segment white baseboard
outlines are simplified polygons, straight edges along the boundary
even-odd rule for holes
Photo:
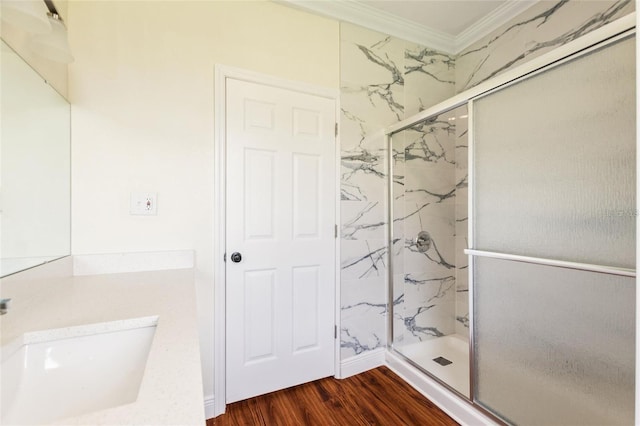
[[[205,416],[206,419],[210,419],[216,417],[215,408],[215,399],[214,395],[207,395],[209,396],[205,396],[204,400]]]
[[[386,354],[386,365],[406,382],[435,404],[457,422],[462,425],[498,425],[500,424],[485,415],[462,398],[456,395],[437,382],[407,363],[388,351]]]
[[[371,351],[342,360],[340,364],[340,371],[337,377],[343,379],[381,366],[385,364],[385,356],[386,348],[378,348]]]

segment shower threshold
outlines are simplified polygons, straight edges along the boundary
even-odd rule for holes
[[[469,360],[469,343],[466,337],[454,334],[402,346],[394,345],[395,350],[409,359],[415,364],[469,399],[470,395]],[[451,362],[449,364],[442,362],[442,358]]]

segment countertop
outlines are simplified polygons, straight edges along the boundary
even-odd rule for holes
[[[9,313],[0,317],[1,340],[3,348],[25,338],[25,334],[36,332],[42,337],[42,330],[53,330],[52,336],[71,335],[81,326],[95,327],[96,331],[129,326],[148,317],[157,317],[157,324],[137,399],[132,403],[60,420],[52,424],[77,425],[205,425],[201,366],[193,269],[170,270],[77,276],[56,276],[23,280],[2,279],[1,297],[12,299]]]

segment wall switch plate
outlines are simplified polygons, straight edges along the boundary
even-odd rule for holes
[[[137,192],[135,193],[131,193],[130,206],[130,215],[157,215],[157,193],[147,193]]]

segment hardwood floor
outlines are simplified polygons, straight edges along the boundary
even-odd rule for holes
[[[457,425],[457,423],[386,367],[379,368],[342,380],[328,378],[228,405],[226,413],[213,419],[207,420],[206,426],[251,426],[255,425],[278,426],[311,425],[315,426],[336,425],[344,426],[359,425],[383,425],[394,426],[399,425],[442,426]]]

